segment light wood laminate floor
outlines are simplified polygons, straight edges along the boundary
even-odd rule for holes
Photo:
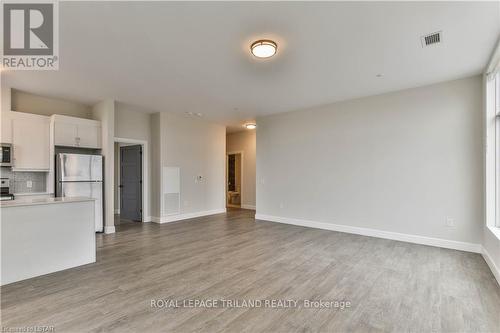
[[[98,250],[96,263],[8,285],[1,288],[2,327],[22,327],[34,325],[54,326],[56,332],[304,332],[452,332],[467,331],[500,332],[500,288],[481,255],[387,240],[255,220],[252,211],[230,209],[229,213],[162,225],[155,224],[125,223],[117,226],[117,234],[97,236]],[[151,299],[236,299],[347,300],[352,303],[351,308],[343,310],[292,308],[279,309],[259,308],[151,308]]]

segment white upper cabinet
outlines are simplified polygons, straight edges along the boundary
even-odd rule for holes
[[[54,145],[61,146],[79,147],[86,148],[101,148],[101,126],[99,121],[91,120],[80,118],[56,115],[52,116],[54,129]]]
[[[54,125],[54,143],[57,145],[68,146],[72,146],[76,145],[77,129],[77,125],[75,124],[64,122],[56,122]]]
[[[48,171],[50,166],[50,118],[43,116],[19,112],[12,112],[12,134],[13,156],[13,170],[24,171]]]
[[[12,143],[12,120],[10,114],[12,113],[9,111],[1,111],[1,115],[0,119],[1,123],[1,134],[0,143]]]
[[[80,147],[95,148],[101,148],[101,127],[99,123],[99,125],[93,124],[80,124],[77,128],[77,139]]]

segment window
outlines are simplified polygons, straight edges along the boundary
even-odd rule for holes
[[[497,71],[493,71],[486,76],[486,155],[485,160],[486,170],[486,222],[489,227],[500,227],[500,115],[500,73]]]
[[[500,227],[500,71],[496,71],[487,75],[486,84],[486,211],[487,224],[491,227]]]
[[[496,216],[495,221],[497,227],[500,227],[500,71],[497,72],[494,78],[494,103],[493,107],[494,111],[495,135],[495,177],[496,181],[495,206]]]

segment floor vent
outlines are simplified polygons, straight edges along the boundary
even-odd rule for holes
[[[421,37],[422,47],[425,47],[438,44],[442,42],[442,33],[441,31],[426,35]]]

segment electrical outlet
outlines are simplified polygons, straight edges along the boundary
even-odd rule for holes
[[[33,185],[31,180],[28,180],[26,183],[26,187],[28,188],[32,188]]]
[[[451,217],[447,217],[446,220],[446,226],[450,227],[454,227],[456,226],[454,218]]]

